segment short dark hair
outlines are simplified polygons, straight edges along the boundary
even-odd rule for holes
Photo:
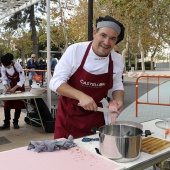
[[[9,53],[6,54],[1,57],[1,61],[2,63],[5,67],[10,65],[12,62],[12,61],[14,58],[13,54]]]

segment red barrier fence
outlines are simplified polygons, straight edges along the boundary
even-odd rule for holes
[[[144,76],[145,75],[138,77],[136,80],[136,100],[135,98],[136,102],[136,117],[138,117],[138,105],[140,104],[155,105],[170,106],[170,101],[168,104],[168,102],[166,103],[160,102],[161,93],[160,92],[160,80],[162,79],[166,79],[170,80],[170,76],[166,75],[168,76],[165,75],[161,76],[162,75],[155,76],[157,75],[148,75]],[[157,79],[157,95],[156,102],[152,102],[154,101],[150,102],[149,99],[149,90],[150,80],[152,79]],[[142,79],[146,79],[146,101],[140,101],[138,100],[139,94],[138,96],[139,90],[139,80],[141,80]]]

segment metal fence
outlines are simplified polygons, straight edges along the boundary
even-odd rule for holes
[[[136,80],[136,95],[135,99],[136,103],[136,117],[138,117],[138,106],[139,104],[150,105],[157,105],[166,106],[170,106],[170,94],[164,94],[166,93],[165,89],[164,91],[165,93],[162,92],[163,90],[161,92],[161,80],[164,79],[164,81],[168,81],[170,80],[170,76],[166,75],[163,76],[159,75],[155,76],[157,75],[145,75],[138,77]],[[146,98],[141,101],[139,101],[139,81],[145,79],[146,81]],[[151,82],[151,79],[155,79],[154,80],[157,84],[156,96],[155,94],[154,96],[154,100],[153,97],[149,91],[149,87]]]

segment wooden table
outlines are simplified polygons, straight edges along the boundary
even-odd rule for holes
[[[35,106],[37,110],[40,120],[41,123],[38,122],[30,118],[31,120],[32,121],[33,121],[41,125],[42,125],[43,130],[45,131],[45,128],[43,123],[42,120],[37,104],[36,99],[38,98],[42,98],[42,95],[36,95],[31,93],[27,91],[28,92],[17,93],[5,94],[1,94],[0,96],[0,100],[4,101],[7,100],[26,100],[33,99],[35,103]]]
[[[38,153],[27,149],[27,147],[23,147],[12,150],[1,152],[0,154],[1,166],[0,164],[1,169],[6,170],[12,169],[15,170],[22,169],[26,170],[33,169],[50,170],[59,169],[66,170],[70,169],[79,170],[81,169],[92,170],[142,170],[149,167],[154,165],[170,157],[170,148],[165,149],[153,155],[142,152],[140,157],[136,160],[131,162],[125,163],[118,163],[103,156],[97,154],[94,148],[99,146],[99,141],[86,142],[82,142],[82,138],[80,138],[73,141],[79,146],[71,148],[67,150],[62,150],[50,152],[46,152]],[[143,130],[150,130],[155,133],[151,136],[165,140],[164,129],[159,128],[154,124],[160,119],[157,119],[142,123],[143,125]],[[90,137],[98,137],[98,133],[97,135],[87,136]]]

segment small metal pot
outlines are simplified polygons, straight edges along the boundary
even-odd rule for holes
[[[170,158],[168,159],[156,164],[157,165],[154,165],[155,170],[170,170]]]
[[[99,135],[100,151],[101,155],[102,155],[110,159],[112,159],[118,162],[128,162],[133,161],[140,157],[141,144],[143,131],[139,128],[131,125],[123,124],[117,124],[113,125],[106,125],[99,128]]]

